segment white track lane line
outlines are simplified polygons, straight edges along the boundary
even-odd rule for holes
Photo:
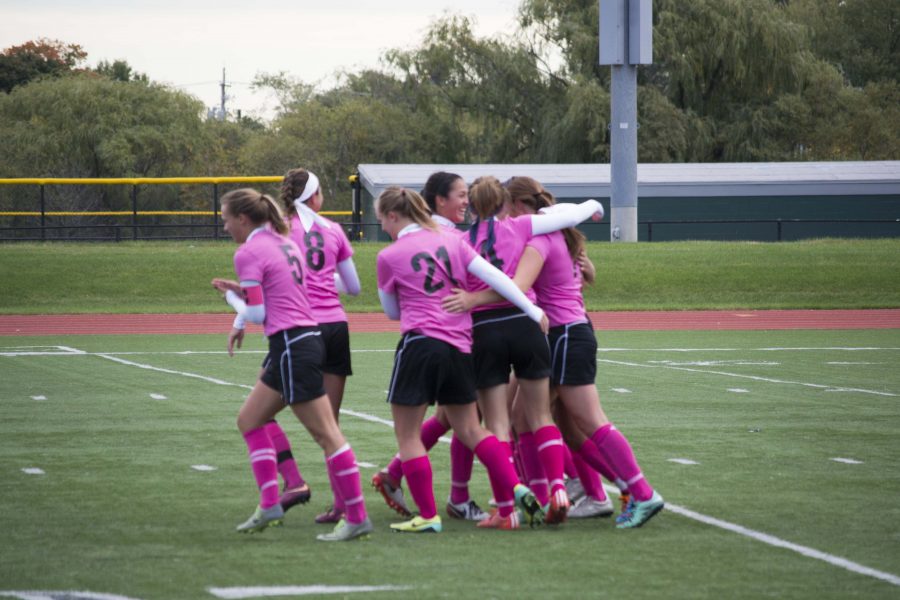
[[[775,547],[784,548],[810,558],[817,559],[857,574],[869,576],[900,587],[900,576],[870,568],[850,560],[787,541],[774,536],[693,511],[675,504],[667,503],[665,510],[703,523],[739,534]],[[170,374],[193,378],[221,385],[252,389],[250,385],[233,383],[193,373],[161,368],[126,360],[103,354],[96,354],[100,357],[129,366]],[[654,368],[665,368],[718,374],[720,373],[679,367],[648,366],[636,363],[621,363],[617,361],[598,361],[631,366]],[[347,411],[347,414],[378,423],[392,425],[391,421],[356,411]],[[800,383],[798,382],[784,382],[762,378],[754,378],[766,381],[781,383]],[[815,384],[800,384],[820,388],[828,387]],[[618,494],[617,488],[607,487],[611,493]]]

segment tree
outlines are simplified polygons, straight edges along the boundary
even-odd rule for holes
[[[15,87],[44,76],[57,76],[71,71],[86,58],[87,54],[80,46],[46,38],[41,39],[6,48],[0,56],[0,91],[9,92]]]
[[[92,71],[115,81],[126,82],[134,82],[149,83],[149,79],[147,75],[133,70],[133,69],[126,60],[116,60],[111,63],[102,59]]]

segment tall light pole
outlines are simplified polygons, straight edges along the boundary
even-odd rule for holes
[[[610,125],[611,157],[610,164],[611,182],[611,241],[637,241],[638,196],[637,189],[637,65],[652,63],[652,0],[599,0],[599,65],[611,65],[611,114]]]

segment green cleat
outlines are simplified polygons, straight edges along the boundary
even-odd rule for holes
[[[654,491],[650,499],[642,502],[631,498],[632,507],[630,511],[622,514],[617,521],[617,528],[633,528],[640,527],[664,508],[664,501],[662,497],[658,492]]]
[[[398,523],[394,523],[389,526],[394,532],[408,533],[438,533],[442,531],[442,526],[441,517],[437,515],[429,520],[417,515],[410,520]]]
[[[340,541],[348,541],[359,538],[364,538],[375,529],[370,521],[367,517],[363,522],[355,524],[347,522],[345,518],[340,520],[331,533],[317,535],[317,539],[321,541],[331,542]]]
[[[522,484],[517,484],[514,489],[515,500],[516,504],[523,514],[527,523],[532,527],[543,524],[544,520],[544,511],[539,502],[529,488]]]
[[[258,506],[252,516],[245,522],[237,526],[236,531],[243,533],[254,533],[261,532],[268,527],[281,526],[284,515],[284,511],[279,503],[265,510]]]

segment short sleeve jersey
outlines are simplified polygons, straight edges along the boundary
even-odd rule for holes
[[[234,253],[234,268],[240,282],[255,281],[261,285],[265,310],[264,333],[269,336],[286,329],[303,326],[313,326],[317,324],[311,313],[309,303],[303,287],[304,274],[301,261],[301,252],[293,241],[267,228],[262,228],[255,231]]]
[[[490,263],[511,278],[514,277],[518,263],[526,245],[533,235],[532,228],[532,215],[525,215],[520,217],[500,219],[490,219],[493,223],[494,243],[489,249],[486,245],[490,221],[480,222],[474,247],[478,253]],[[484,305],[473,309],[473,313],[493,309],[514,307],[514,305],[506,301]],[[487,284],[476,278],[470,276],[469,281],[473,291],[480,291],[488,288]],[[529,290],[525,295],[534,303],[535,297],[533,290]],[[463,236],[467,242],[471,243],[471,238],[469,234]]]
[[[305,230],[299,218],[295,214],[291,221],[291,231],[290,236],[300,249],[303,265],[305,280],[304,285],[313,315],[318,323],[326,323],[347,321],[346,314],[341,304],[338,291],[335,285],[334,276],[338,264],[353,255],[353,249],[346,235],[340,225],[328,220],[329,227],[323,227],[315,222],[309,231]]]
[[[379,253],[377,257],[378,289],[397,296],[401,317],[401,332],[416,331],[433,338],[444,341],[465,353],[471,353],[471,317],[469,313],[449,313],[442,308],[441,301],[455,287],[465,287],[468,266],[477,256],[473,249],[456,235],[442,230],[437,232],[427,229],[421,229],[404,235]]]
[[[533,285],[538,305],[545,311],[551,327],[567,324],[585,319],[586,314],[582,293],[582,272],[570,255],[562,232],[554,232],[549,234],[536,236],[528,242],[528,246],[533,247],[544,259],[543,267]]]

